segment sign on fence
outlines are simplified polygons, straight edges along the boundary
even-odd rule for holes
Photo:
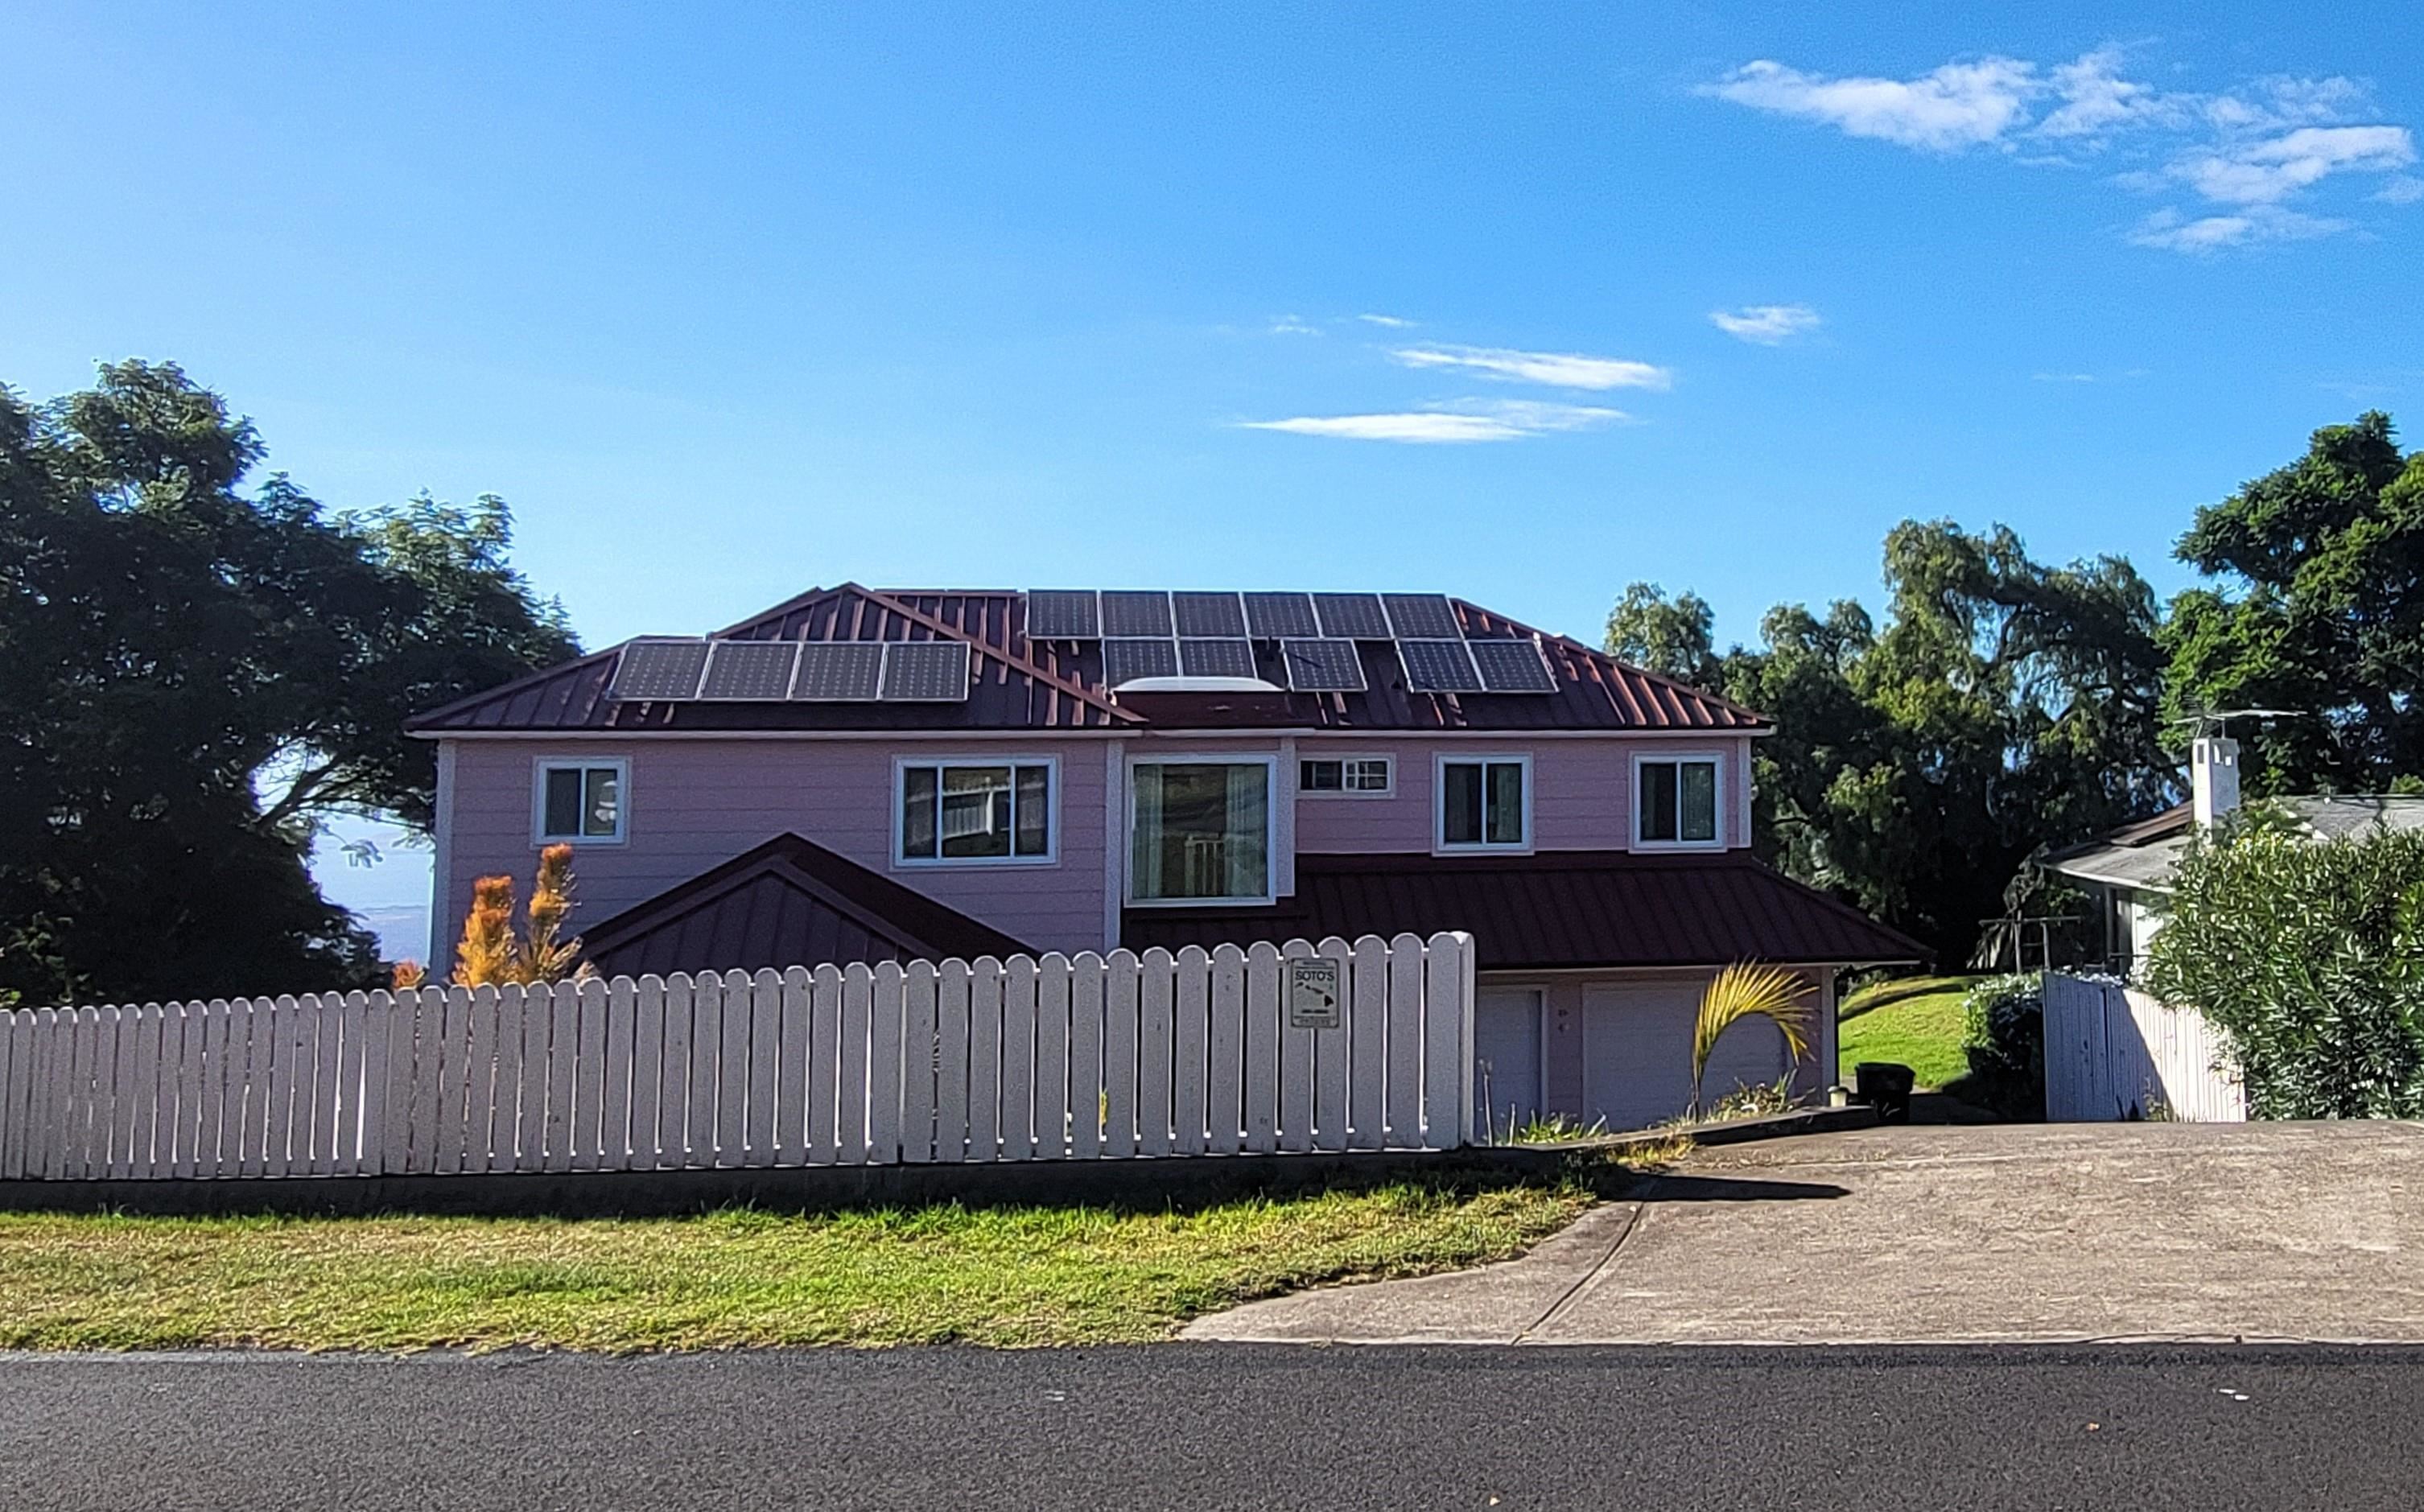
[[[226,1178],[1006,1161],[1452,1147],[1470,1138],[1474,959],[1468,934],[1164,950],[628,978],[530,987],[451,988],[0,1012],[0,1179]]]

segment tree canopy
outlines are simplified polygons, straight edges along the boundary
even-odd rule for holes
[[[2381,791],[2416,786],[2424,769],[2424,454],[2401,454],[2388,416],[2375,413],[2314,433],[2306,456],[2198,511],[2177,554],[2211,581],[2161,604],[2129,562],[2111,555],[2053,567],[2032,560],[2014,533],[1906,520],[1886,536],[1883,628],[1857,602],[1777,606],[1761,624],[1761,645],[1717,652],[1709,605],[1639,581],[1626,588],[1608,619],[1608,649],[1656,670],[1719,692],[1775,719],[1777,733],[1757,744],[1756,841],[1765,856],[1916,934],[1948,961],[1962,960],[2028,857],[2041,849],[2079,841],[2177,800],[2184,715],[2231,708],[2277,708],[2288,716],[2247,724],[2255,791]]]
[[[492,497],[462,509],[426,499],[363,513],[330,513],[279,472],[246,485],[266,453],[252,425],[171,364],[104,364],[94,388],[37,406],[0,387],[0,984],[36,1001],[267,992],[343,985],[375,970],[375,949],[347,914],[320,899],[305,866],[316,828],[336,813],[387,814],[426,827],[434,801],[434,753],[401,730],[408,714],[565,658],[578,649],[562,614],[508,565],[511,515]]]

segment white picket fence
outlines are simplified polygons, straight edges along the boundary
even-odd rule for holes
[[[1471,1138],[1473,954],[1470,935],[1113,953],[605,979],[527,988],[460,988],[0,1012],[0,1179],[232,1178],[1050,1160],[1456,1147]],[[1284,960],[1319,955],[1340,963],[1339,1027],[1290,1027]]]
[[[2243,1122],[2247,1118],[2244,1090],[2231,1067],[2225,1038],[2193,1010],[2170,1008],[2146,994],[2120,985],[2048,973],[2044,979],[2043,1012],[2047,1117],[2054,1122],[2112,1121],[2136,1117],[2166,1117],[2182,1122]]]

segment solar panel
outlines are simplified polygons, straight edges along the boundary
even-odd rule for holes
[[[1027,593],[1026,634],[1031,639],[1062,640],[1097,638],[1101,634],[1097,595],[1093,590],[1037,590]]]
[[[965,701],[968,690],[970,647],[963,642],[933,641],[930,642],[893,642],[885,645],[880,692],[883,701]]]
[[[1183,638],[1235,638],[1246,636],[1246,623],[1240,596],[1234,592],[1177,592],[1171,595],[1176,633]]]
[[[1463,632],[1449,599],[1443,594],[1391,594],[1381,596],[1395,635],[1398,639],[1451,639],[1460,637]]]
[[[1103,591],[1100,596],[1102,634],[1107,637],[1167,637],[1173,633],[1169,595],[1162,591]]]
[[[1158,638],[1105,639],[1103,642],[1104,685],[1109,689],[1144,677],[1166,677],[1178,676],[1180,670],[1177,645],[1173,640]]]
[[[703,699],[754,701],[784,699],[789,693],[799,643],[790,641],[720,640],[711,642],[710,655],[699,696]]]
[[[1260,676],[1252,643],[1244,639],[1194,638],[1179,641],[1181,668],[1185,676],[1254,678]]]
[[[1480,674],[1486,691],[1495,692],[1554,692],[1557,686],[1536,642],[1525,640],[1475,640],[1465,643]]]
[[[1466,692],[1486,691],[1463,640],[1433,639],[1399,639],[1397,645],[1411,691],[1435,692]]]
[[[1316,636],[1320,632],[1310,594],[1284,592],[1249,592],[1242,597],[1252,633],[1255,638],[1269,639]]]
[[[1291,639],[1282,643],[1288,687],[1299,692],[1362,692],[1366,686],[1357,645],[1348,639]]]
[[[1324,593],[1312,595],[1318,617],[1322,637],[1379,640],[1392,639],[1393,635],[1378,595]]]
[[[882,686],[881,675],[885,647],[878,642],[850,642],[846,643],[812,643],[802,645],[789,697],[805,701],[862,701],[877,699]]]
[[[708,656],[709,645],[705,640],[658,639],[635,641],[623,647],[609,694],[617,700],[664,700],[695,698]]]

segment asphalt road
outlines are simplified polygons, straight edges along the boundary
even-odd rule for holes
[[[0,1356],[0,1509],[430,1508],[876,1507],[1743,1508],[2416,1508],[2424,1492],[2424,1349],[2299,1347],[1813,1349],[1379,1348],[1202,1345],[1060,1352],[933,1350],[600,1359],[574,1357]]]

